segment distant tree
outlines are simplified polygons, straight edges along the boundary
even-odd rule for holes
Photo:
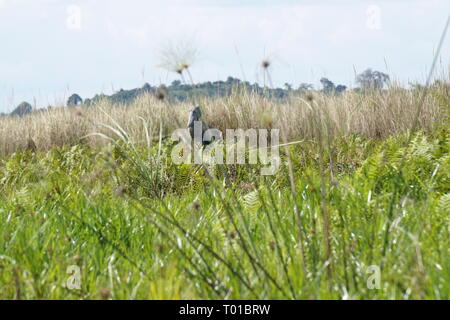
[[[301,83],[298,88],[299,91],[308,91],[313,89],[314,88],[312,84],[305,83]]]
[[[285,90],[290,91],[292,90],[292,84],[286,83],[284,84]]]
[[[356,76],[356,82],[360,85],[361,89],[368,90],[378,89],[378,90],[383,88],[385,84],[386,84],[390,81],[389,75],[386,74],[378,71],[373,71],[369,68],[360,74]]]
[[[334,83],[328,79],[323,77],[323,78],[320,79],[320,81],[323,87],[322,91],[326,93],[332,93],[334,92],[336,88]]]
[[[240,81],[239,79],[231,77],[230,75],[227,79],[226,83],[228,84],[239,83]]]
[[[282,88],[263,88],[257,83],[252,84],[247,81],[241,81],[239,78],[229,77],[224,81],[205,82],[193,84],[184,84],[179,80],[175,80],[165,89],[164,98],[173,101],[185,101],[191,99],[202,97],[222,97],[230,95],[234,88],[238,87],[243,90],[247,90],[259,95],[264,95],[271,98],[282,99],[288,97],[288,90],[294,90],[291,84]],[[142,88],[127,90],[121,89],[111,95],[100,94],[96,95],[91,99],[86,99],[83,104],[87,106],[92,105],[102,100],[105,100],[113,104],[130,104],[139,96],[149,91],[157,95],[162,91],[146,83]],[[301,87],[307,90],[313,89],[313,86],[309,84],[302,84]]]
[[[344,92],[347,88],[345,85],[337,85],[335,89],[336,93],[340,93]]]
[[[320,81],[323,87],[322,91],[325,93],[330,94],[335,93],[333,94],[338,94],[343,92],[348,88],[344,85],[338,85],[336,86],[333,82],[326,78],[321,78],[321,80]]]
[[[77,93],[73,94],[69,97],[67,102],[67,106],[76,106],[82,104],[83,100],[82,99]]]
[[[287,90],[284,90],[280,88],[276,88],[269,91],[269,97],[280,99],[284,98],[288,96]]]
[[[31,113],[33,109],[31,105],[27,102],[23,102],[20,104],[12,111],[11,115],[19,116],[21,117],[26,115],[27,114]]]
[[[152,88],[150,84],[146,83],[145,83],[142,88],[142,91],[147,92],[151,92]]]

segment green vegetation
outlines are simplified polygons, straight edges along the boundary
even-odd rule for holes
[[[339,92],[344,89],[323,78],[328,90],[289,95],[286,99],[277,99],[268,91],[261,93],[238,89],[221,98],[196,97],[195,102],[202,107],[203,119],[223,132],[227,129],[280,129],[282,141],[292,143],[281,147],[281,168],[274,176],[261,176],[260,165],[175,165],[170,156],[174,146],[169,134],[184,125],[192,99],[180,104],[164,94],[152,91],[137,95],[131,103],[115,103],[107,98],[69,108],[54,108],[20,117],[1,117],[0,125],[0,299],[255,299],[450,299],[449,229],[450,219],[450,182],[449,79],[438,81],[427,88],[419,87],[409,90],[394,86],[381,90],[386,78],[379,74],[379,82],[370,82],[364,90]],[[81,289],[69,288],[74,276],[79,267]],[[378,267],[380,271],[379,288],[375,276]]]
[[[5,158],[0,165],[0,299],[101,299],[257,298],[342,299],[450,299],[449,227],[450,197],[450,133],[445,123],[429,132],[405,133],[383,139],[369,139],[356,133],[330,140],[307,141],[282,150],[283,165],[275,176],[261,177],[257,165],[217,166],[208,173],[203,166],[174,165],[168,156],[173,145],[168,141],[148,147],[133,144],[124,132],[117,131],[116,143],[100,148],[81,145],[54,148],[47,152],[22,151]],[[67,268],[72,265],[81,267],[81,290],[70,290],[65,287],[68,277]],[[371,264],[381,267],[381,289],[368,289],[368,268]]]

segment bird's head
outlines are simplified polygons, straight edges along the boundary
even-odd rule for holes
[[[189,113],[188,123],[188,127],[194,127],[194,123],[195,121],[199,121],[201,117],[201,110],[199,106],[192,106]]]

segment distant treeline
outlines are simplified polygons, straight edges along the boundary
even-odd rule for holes
[[[285,99],[291,94],[299,91],[299,93],[315,89],[312,84],[302,83],[296,88],[289,83],[285,83],[284,88],[275,88],[263,87],[256,83],[251,84],[250,82],[241,80],[237,78],[228,77],[226,81],[205,82],[196,84],[186,84],[178,80],[173,81],[169,86],[153,86],[147,83],[143,87],[129,90],[122,89],[111,95],[100,94],[95,96],[91,99],[85,99],[84,104],[89,105],[105,99],[113,103],[127,104],[133,102],[135,98],[145,93],[155,94],[157,97],[167,99],[173,102],[182,102],[193,98],[204,97],[225,97],[230,95],[233,90],[245,90],[257,94],[263,95],[273,99]],[[323,91],[331,93],[340,93],[346,90],[346,87],[342,85],[335,86],[333,82],[325,78],[322,78]],[[73,98],[68,100],[68,105],[73,105]]]
[[[228,77],[226,81],[205,82],[196,84],[188,84],[178,80],[173,81],[169,86],[153,86],[147,83],[140,88],[128,90],[121,89],[112,95],[98,94],[92,98],[83,100],[76,92],[67,99],[67,106],[74,106],[83,104],[87,106],[94,104],[99,101],[106,100],[113,104],[131,104],[139,96],[146,93],[152,94],[161,99],[166,99],[172,102],[182,102],[190,99],[202,97],[225,97],[230,95],[233,90],[244,90],[274,99],[285,99],[290,95],[298,93],[301,94],[315,89],[312,84],[305,83],[295,86],[293,84],[285,83],[283,88],[277,88],[263,87],[256,83],[251,84],[250,82],[241,80],[233,77]],[[356,81],[360,87],[354,90],[369,89],[382,89],[389,80],[389,76],[381,72],[368,69],[356,77]],[[322,88],[316,90],[329,94],[340,94],[348,89],[345,85],[336,85],[330,80],[326,78],[321,78],[320,81]],[[10,115],[22,116],[31,112],[33,108],[28,102],[22,102]]]
[[[231,94],[232,91],[238,89],[248,90],[258,94],[265,95],[272,98],[279,99],[287,98],[290,90],[281,88],[264,88],[257,84],[252,84],[246,81],[242,81],[236,78],[228,77],[226,81],[205,82],[196,84],[185,84],[178,80],[173,81],[169,86],[162,85],[160,86],[153,86],[147,83],[143,87],[129,90],[122,89],[109,96],[103,94],[97,95],[91,99],[87,99],[83,102],[87,105],[91,104],[103,99],[106,99],[113,103],[121,103],[125,104],[132,103],[134,99],[142,94],[147,93],[154,94],[158,97],[168,99],[173,102],[181,102],[198,97],[225,97]]]

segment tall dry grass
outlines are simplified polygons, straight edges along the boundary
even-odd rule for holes
[[[417,107],[421,102],[421,90],[408,90],[397,87],[393,87],[387,90],[362,93],[349,91],[339,95],[328,95],[318,92],[312,92],[302,95],[292,96],[284,101],[276,101],[238,89],[227,98],[202,98],[195,101],[202,107],[203,119],[211,125],[223,131],[228,128],[281,128],[288,139],[315,139],[318,132],[327,132],[328,138],[339,135],[359,134],[372,138],[380,138],[400,133],[412,127]],[[25,117],[0,117],[0,156],[4,156],[29,148],[30,140],[34,142],[38,151],[46,151],[56,146],[64,146],[83,143],[99,146],[108,142],[103,139],[89,135],[95,132],[110,133],[101,124],[112,125],[115,120],[130,136],[137,143],[145,141],[144,127],[141,118],[146,120],[152,135],[158,137],[161,127],[164,135],[169,135],[180,123],[184,125],[190,103],[171,104],[149,94],[138,97],[131,105],[112,105],[105,100],[89,107],[63,107],[37,111]],[[428,130],[437,122],[445,121],[449,98],[449,83],[441,81],[436,83],[426,97],[419,119],[418,128]]]

